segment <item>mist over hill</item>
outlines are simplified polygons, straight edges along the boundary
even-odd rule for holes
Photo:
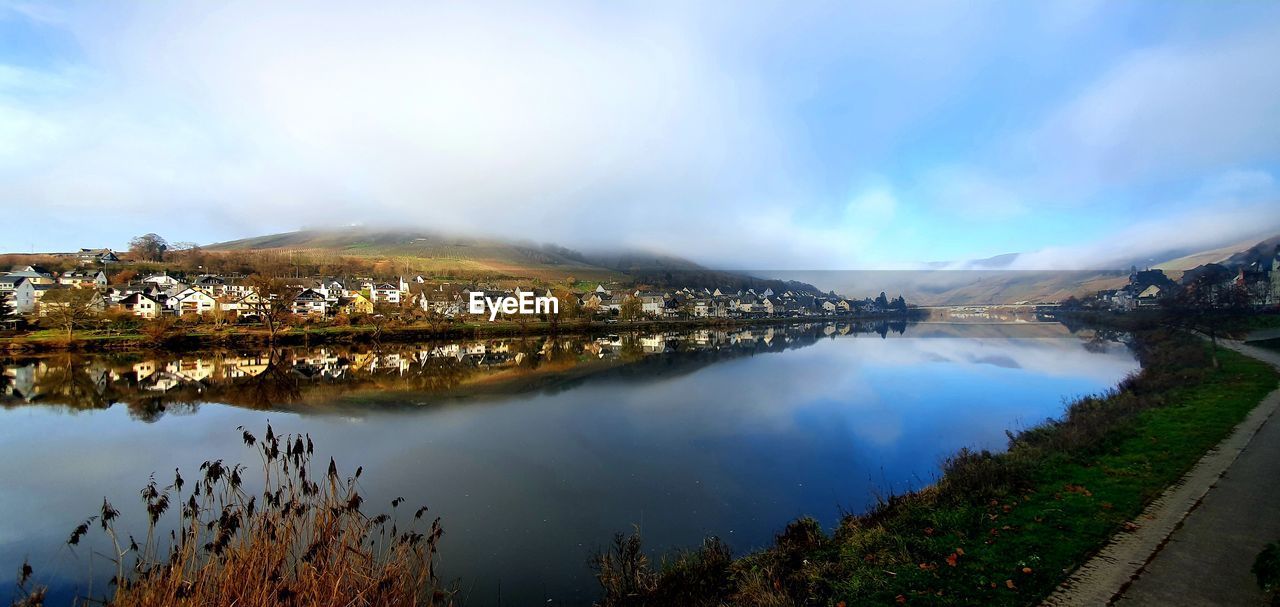
[[[550,243],[448,234],[429,230],[352,227],[328,229],[312,229],[256,237],[208,245],[208,250],[272,250],[303,251],[392,259],[420,271],[459,269],[552,281],[569,278],[602,282],[615,281],[664,288],[692,287],[791,290],[814,293],[833,291],[851,297],[873,296],[883,290],[890,296],[901,295],[916,305],[1012,304],[1054,302],[1124,285],[1131,267],[1163,269],[1176,281],[1186,271],[1214,262],[1233,267],[1255,261],[1271,253],[1280,237],[1232,243],[1204,250],[1177,246],[1153,257],[1117,260],[1114,268],[1091,270],[1019,270],[1019,254],[1013,253],[978,260],[930,263],[917,270],[783,271],[718,270],[672,254],[626,248],[578,250]]]
[[[532,241],[446,234],[429,230],[350,227],[326,229],[311,229],[248,238],[207,245],[204,249],[214,251],[277,250],[382,258],[400,262],[417,271],[466,270],[492,273],[515,278],[531,278],[553,281],[569,278],[602,282],[615,281],[659,287],[724,288],[791,290],[816,293],[820,290],[811,284],[754,276],[748,273],[722,271],[706,268],[692,261],[674,255],[624,248],[580,251],[555,244]]]

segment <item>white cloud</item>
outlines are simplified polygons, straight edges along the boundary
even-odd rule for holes
[[[45,209],[91,207],[144,214],[162,204],[216,205],[220,214],[265,227],[365,220],[464,231],[484,231],[550,240],[573,235],[571,244],[652,244],[666,233],[713,248],[745,227],[726,208],[767,212],[773,200],[792,194],[786,137],[775,130],[758,83],[746,72],[727,70],[687,25],[640,12],[608,13],[586,7],[554,14],[515,3],[468,7],[394,2],[375,11],[349,4],[317,4],[302,13],[285,4],[226,2],[215,5],[136,5],[124,16],[91,9],[73,16],[71,27],[99,73],[38,113],[18,99],[0,100],[9,141],[20,142],[24,162],[1,164],[0,205],[33,204]],[[684,226],[672,226],[669,217],[693,218]],[[697,220],[721,215],[719,226]]]
[[[1208,180],[1197,196],[1191,210],[1174,213],[1153,213],[1150,219],[1136,223],[1106,236],[1067,246],[1051,247],[1018,255],[1009,269],[1042,270],[1086,270],[1116,268],[1138,261],[1172,253],[1187,253],[1263,239],[1280,233],[1280,190],[1268,173],[1256,171],[1245,172],[1233,171]]]
[[[1280,74],[1266,58],[1280,56],[1280,38],[1272,27],[1195,46],[1165,45],[1139,51],[1124,59],[1047,119],[1022,145],[1020,156],[1049,176],[1048,187],[1062,187],[1077,195],[1092,193],[1105,186],[1129,183],[1136,179],[1185,171],[1216,171],[1265,158],[1274,159],[1280,135]]]
[[[1027,221],[1042,204],[1074,204],[1108,188],[1177,175],[1224,174],[1222,188],[1268,187],[1226,170],[1274,163],[1280,74],[1259,58],[1280,54],[1280,37],[1260,34],[1182,46],[1168,41],[1101,66],[1100,75],[1065,102],[1050,101],[1038,124],[992,141],[987,154],[945,151],[983,133],[948,130],[937,149],[896,157],[953,99],[984,96],[969,89],[1006,49],[994,33],[1007,24],[1065,39],[1090,29],[1106,7],[1067,2],[1011,19],[1006,6],[948,7],[910,2],[863,6],[555,4],[549,7],[504,1],[437,5],[398,0],[372,7],[334,1],[313,2],[305,12],[288,3],[230,0],[216,3],[74,4],[51,10],[0,0],[0,19],[33,19],[74,39],[82,62],[34,71],[0,56],[0,206],[152,227],[168,213],[242,235],[321,224],[379,223],[523,237],[581,247],[624,245],[669,250],[705,263],[750,268],[844,268],[923,255],[932,243],[908,240],[914,222],[954,220],[929,213],[939,207],[993,221]],[[850,184],[866,184],[871,175],[882,180],[845,197]]]

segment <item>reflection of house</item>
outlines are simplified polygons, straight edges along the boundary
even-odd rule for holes
[[[9,379],[4,384],[4,394],[30,403],[35,398],[36,384],[36,370],[34,365],[24,365],[5,368],[4,375]]]
[[[661,353],[667,351],[667,340],[665,335],[653,335],[649,336],[644,336],[640,338],[639,343],[642,349],[646,353]]]
[[[253,357],[248,357],[228,358],[223,360],[224,373],[229,378],[255,377],[266,371],[270,364],[270,360],[268,356],[264,355]]]
[[[147,379],[157,371],[157,365],[155,361],[150,360],[144,362],[133,364],[132,369],[136,378],[140,381]]]
[[[184,380],[198,382],[209,378],[214,375],[215,366],[213,362],[198,358],[196,359],[180,359],[166,366],[166,371]]]

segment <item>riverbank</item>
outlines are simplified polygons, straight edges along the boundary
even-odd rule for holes
[[[39,331],[23,335],[0,338],[0,354],[26,354],[63,351],[90,352],[163,350],[182,351],[212,348],[254,348],[275,346],[322,345],[327,343],[410,342],[450,339],[560,335],[597,335],[622,332],[650,332],[788,325],[821,322],[858,323],[863,325],[921,320],[927,313],[913,311],[906,314],[811,316],[766,318],[736,318],[618,321],[517,322],[512,321],[418,324],[399,325],[380,328],[368,325],[290,327],[277,333],[274,338],[265,329],[240,325],[180,327],[163,336],[151,336],[139,332],[111,333],[100,331],[80,331],[69,341],[61,330]]]
[[[1116,604],[1126,606],[1149,605],[1259,605],[1270,603],[1251,571],[1256,556],[1263,551],[1268,541],[1280,536],[1280,519],[1274,516],[1276,502],[1280,497],[1280,426],[1272,422],[1280,405],[1280,389],[1271,393],[1228,437],[1197,463],[1196,467],[1142,514],[1143,528],[1112,544],[1085,566],[1054,596],[1061,599],[1053,605]],[[1225,342],[1223,346],[1280,368],[1280,354],[1235,342]],[[1109,580],[1090,579],[1089,572],[1105,567],[1112,572]],[[1128,547],[1128,538],[1145,540]]]
[[[1270,366],[1232,352],[1219,352],[1220,367],[1213,367],[1207,344],[1177,331],[1150,331],[1139,336],[1137,350],[1145,370],[1107,394],[1075,402],[1062,419],[1013,436],[1009,450],[1000,454],[961,452],[946,462],[944,474],[935,485],[914,493],[891,497],[867,514],[845,517],[830,534],[810,518],[790,523],[771,547],[733,560],[724,544],[711,539],[700,549],[673,556],[658,570],[640,562],[624,537],[600,564],[607,605],[836,604],[1026,605],[1040,601],[1115,534],[1138,528],[1134,520],[1147,504],[1178,479],[1252,411],[1280,378]]]

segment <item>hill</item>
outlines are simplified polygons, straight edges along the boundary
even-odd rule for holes
[[[451,270],[482,272],[509,278],[528,278],[554,282],[570,278],[591,282],[619,282],[667,287],[721,287],[791,289],[817,293],[817,288],[809,284],[759,278],[742,274],[711,270],[683,258],[646,251],[623,249],[582,252],[553,244],[444,234],[423,230],[397,230],[351,227],[336,229],[310,230],[268,235],[213,244],[202,248],[209,251],[243,251],[250,250],[295,251],[319,254],[340,255],[390,260],[416,272],[439,272]]]
[[[970,262],[929,264],[938,269],[903,271],[866,271],[806,273],[797,277],[843,293],[859,293],[873,287],[890,295],[901,294],[909,301],[928,306],[944,306],[986,304],[1044,303],[1060,301],[1070,296],[1088,296],[1100,290],[1119,288],[1127,283],[1130,266],[1163,269],[1172,279],[1179,280],[1184,273],[1211,263],[1219,263],[1231,269],[1262,259],[1269,259],[1280,240],[1279,236],[1261,240],[1251,240],[1205,250],[1174,249],[1153,259],[1117,262],[1115,270],[1052,271],[1007,269],[1017,260],[1017,254],[1008,254]]]

